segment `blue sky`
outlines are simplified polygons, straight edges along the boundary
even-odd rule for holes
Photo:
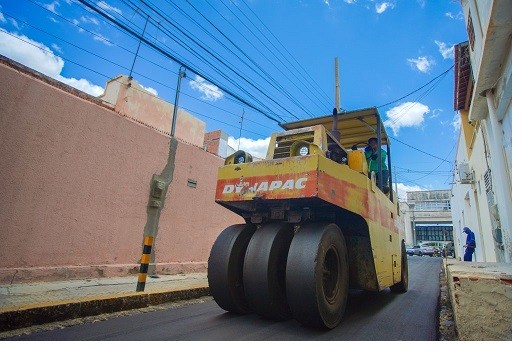
[[[174,102],[178,71],[182,63],[186,68],[187,76],[182,82],[179,105],[205,122],[207,131],[221,129],[231,136],[231,145],[236,148],[241,135],[241,147],[257,154],[264,153],[270,133],[282,130],[275,121],[292,121],[331,114],[334,104],[334,58],[339,60],[341,109],[349,110],[377,106],[391,139],[392,161],[399,190],[449,189],[453,180],[452,172],[459,130],[457,115],[453,107],[453,46],[467,40],[464,20],[459,1],[401,0],[205,0],[193,1],[89,0],[85,1],[65,0],[0,0],[0,53],[93,95],[101,95],[107,80],[120,74],[130,75],[152,93],[169,102]],[[134,61],[142,30],[147,41],[142,44]]]

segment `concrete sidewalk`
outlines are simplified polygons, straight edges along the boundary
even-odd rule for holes
[[[25,284],[0,285],[0,332],[58,321],[134,309],[187,299],[192,299],[209,295],[207,273],[192,273],[175,275],[162,275],[157,278],[147,277],[145,292],[136,292],[138,276],[45,282],[40,282]]]
[[[448,290],[450,295],[456,332],[459,341],[512,341],[512,263],[467,262],[451,259],[447,259],[443,262],[445,270]]]

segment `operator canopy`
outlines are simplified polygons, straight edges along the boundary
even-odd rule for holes
[[[377,128],[379,124],[381,135],[381,145],[389,145],[390,143],[378,111],[376,107],[350,111],[346,111],[337,115],[337,129],[340,133],[340,142],[343,147],[348,150],[354,145],[358,147],[365,147],[369,139],[373,137],[377,137]],[[280,124],[285,130],[289,130],[317,125],[323,125],[328,131],[332,131],[333,121],[333,115],[326,116]]]

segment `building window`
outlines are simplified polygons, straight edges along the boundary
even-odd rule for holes
[[[467,27],[467,31],[470,45],[470,49],[473,51],[474,50],[475,38],[474,30],[470,11],[469,12]]]
[[[447,211],[451,210],[450,200],[443,200],[441,201],[425,201],[417,202],[415,205],[415,210],[418,211]]]
[[[453,231],[453,227],[450,225],[416,225],[415,229],[416,233],[416,241],[418,244],[422,242],[429,241],[441,242],[445,241],[449,242],[453,241],[452,237]]]

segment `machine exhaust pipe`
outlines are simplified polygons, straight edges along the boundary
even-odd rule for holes
[[[335,140],[339,142],[340,140],[340,133],[338,129],[338,112],[337,108],[334,108],[333,111],[333,121],[332,130],[331,132]]]

